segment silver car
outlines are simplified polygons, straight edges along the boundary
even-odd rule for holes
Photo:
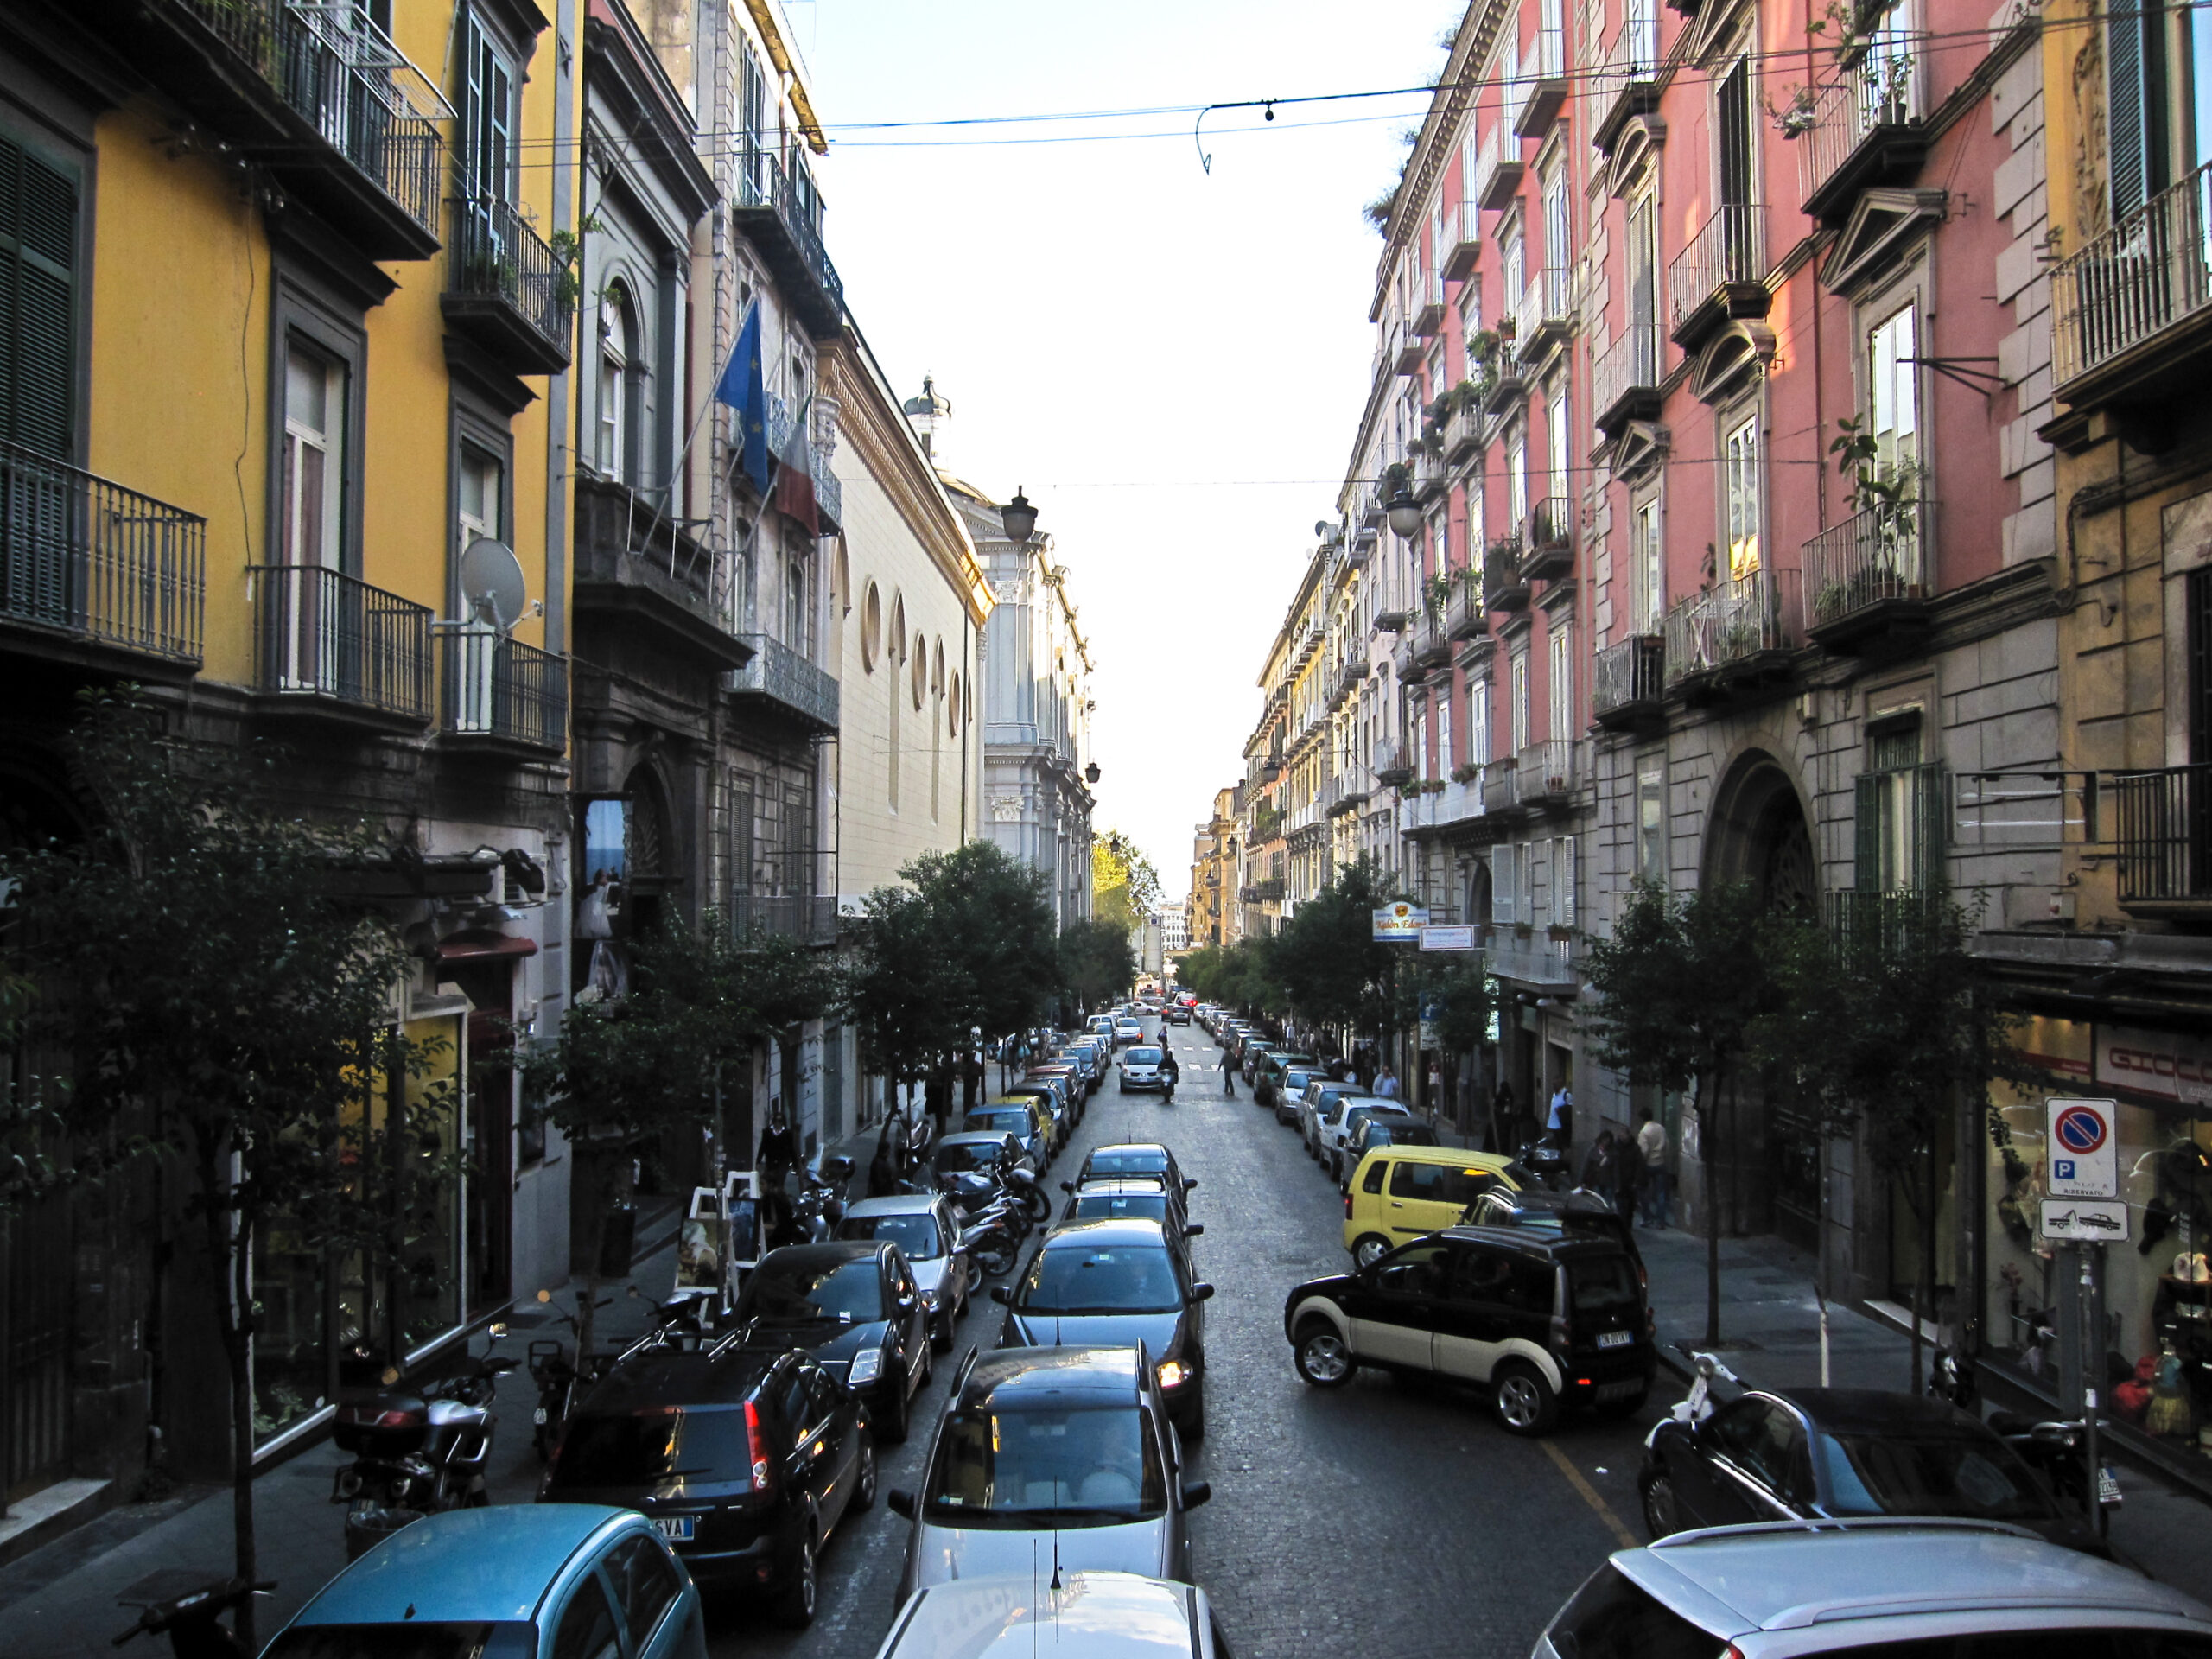
[[[1186,1513],[1211,1497],[1208,1483],[1184,1480],[1181,1448],[1147,1357],[1140,1347],[1067,1345],[1003,1350],[969,1358],[932,1438],[920,1491],[893,1490],[889,1507],[913,1522],[897,1596],[901,1603],[918,1588],[990,1576],[1027,1577],[1038,1561],[1057,1562],[1061,1573],[1106,1570],[1190,1581]]]
[[[1341,1128],[1343,1111],[1350,1105],[1377,1103],[1382,1099],[1344,1083],[1315,1082],[1308,1084],[1307,1097],[1301,1105],[1300,1128],[1308,1155],[1325,1164],[1328,1138]]]
[[[1213,1615],[1206,1594],[1195,1586],[1117,1573],[1086,1572],[1060,1574],[1041,1592],[1033,1575],[962,1580],[918,1592],[900,1611],[877,1659],[1033,1659],[1046,1650],[1058,1659],[1224,1659],[1229,1648],[1217,1638]]]
[[[1808,1659],[1815,1655],[2138,1655],[2194,1659],[2212,1652],[2212,1608],[2127,1568],[2052,1544],[2005,1522],[1883,1517],[1820,1522],[1800,1521],[1696,1530],[1615,1554],[1573,1597],[1535,1644],[1532,1659],[1567,1659],[1614,1653],[1732,1655],[1742,1659]]]
[[[979,1273],[961,1242],[961,1232],[949,1201],[939,1194],[915,1193],[858,1200],[849,1205],[836,1234],[839,1239],[883,1239],[899,1245],[929,1314],[932,1345],[941,1353],[952,1347],[955,1323],[967,1313]]]

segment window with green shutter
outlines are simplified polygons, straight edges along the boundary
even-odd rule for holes
[[[66,460],[73,458],[74,422],[77,180],[0,134],[0,438]]]

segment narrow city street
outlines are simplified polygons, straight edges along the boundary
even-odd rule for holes
[[[1192,1195],[1198,1268],[1218,1289],[1207,1311],[1207,1438],[1191,1455],[1193,1476],[1212,1482],[1213,1500],[1192,1516],[1196,1579],[1211,1596],[1236,1659],[1286,1659],[1314,1652],[1501,1656],[1524,1653],[1571,1590],[1610,1550],[1637,1541],[1634,1481],[1640,1440],[1669,1384],[1634,1424],[1569,1418],[1548,1440],[1517,1441],[1498,1429],[1479,1395],[1363,1374],[1344,1390],[1323,1394],[1297,1379],[1280,1323],[1285,1293],[1300,1280],[1343,1268],[1339,1199],[1333,1187],[1240,1080],[1236,1099],[1222,1098],[1218,1050],[1200,1028],[1173,1028],[1183,1081],[1172,1107],[1151,1095],[1118,1096],[1110,1076],[1048,1179],[1054,1190],[1091,1146],[1120,1139],[1165,1139],[1199,1185]],[[709,1634],[712,1653],[868,1659],[888,1629],[907,1524],[880,1504],[825,1554],[821,1612],[809,1632],[789,1636],[748,1607],[728,1608]],[[884,1451],[884,1486],[913,1486],[956,1366],[940,1362],[906,1446]],[[1001,1309],[979,1300],[952,1357],[995,1342]]]

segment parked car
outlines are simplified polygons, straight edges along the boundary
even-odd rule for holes
[[[1255,1039],[1247,1041],[1243,1046],[1237,1062],[1240,1072],[1246,1082],[1256,1085],[1261,1070],[1269,1056],[1286,1052],[1280,1044],[1270,1040]]]
[[[1122,1219],[1065,1223],[1049,1232],[1016,1282],[994,1287],[991,1294],[1009,1307],[999,1340],[1000,1347],[1141,1343],[1153,1362],[1162,1397],[1184,1439],[1194,1442],[1204,1438],[1205,1354],[1203,1304],[1213,1295],[1213,1286],[1197,1279],[1181,1230],[1153,1220]]]
[[[565,1429],[539,1495],[542,1503],[606,1504],[637,1510],[658,1529],[696,1580],[768,1593],[779,1621],[798,1628],[810,1624],[817,1605],[819,1553],[842,1523],[872,1505],[877,1482],[876,1455],[867,1411],[855,1394],[809,1353],[747,1345],[734,1332],[711,1348],[652,1350],[618,1366],[594,1389]],[[480,1570],[487,1552],[448,1556],[454,1570]],[[556,1645],[547,1652],[601,1655],[604,1645]]]
[[[1115,1027],[1115,1037],[1117,1046],[1145,1041],[1147,1034],[1139,1020],[1133,1016],[1117,1019]]]
[[[2108,1547],[2075,1507],[2063,1504],[2018,1453],[1978,1417],[1931,1396],[1872,1390],[1808,1389],[1787,1392],[1749,1391],[1694,1425],[1663,1418],[1649,1435],[1639,1483],[1646,1525],[1655,1539],[1692,1528],[1829,1516],[1929,1516],[2010,1522],[2068,1548],[2108,1554]]]
[[[1335,1123],[1325,1130],[1320,1140],[1320,1161],[1332,1180],[1343,1188],[1353,1166],[1347,1152],[1350,1139],[1366,1118],[1381,1116],[1409,1119],[1410,1109],[1395,1101],[1376,1097],[1347,1099]]]
[[[1255,1097],[1262,1106],[1273,1107],[1279,1090],[1285,1085],[1287,1073],[1294,1068],[1314,1070],[1319,1064],[1313,1055],[1273,1049],[1268,1052],[1256,1069],[1255,1083]]]
[[[1035,1099],[1051,1117],[1079,1119],[1080,1112],[1075,1103],[1081,1096],[1063,1073],[1039,1073],[1033,1069],[1001,1092],[999,1099],[1014,1101]]]
[[[959,1131],[938,1137],[931,1154],[931,1170],[938,1178],[954,1173],[979,1173],[1004,1180],[1016,1166],[1026,1166],[1035,1173],[1014,1136],[1004,1131]]]
[[[1513,1188],[1527,1183],[1526,1173],[1502,1155],[1430,1147],[1391,1147],[1373,1151],[1363,1159],[1344,1195],[1344,1243],[1357,1264],[1364,1268],[1402,1244],[1470,1219],[1469,1206],[1493,1188]]]
[[[747,1278],[734,1315],[740,1325],[758,1319],[760,1339],[808,1351],[867,1402],[878,1435],[893,1444],[906,1437],[912,1396],[926,1385],[931,1372],[931,1317],[899,1247],[888,1240],[865,1239],[791,1246],[770,1251]]]
[[[1348,1081],[1316,1078],[1309,1081],[1300,1109],[1299,1125],[1302,1141],[1308,1156],[1319,1160],[1321,1154],[1321,1138],[1325,1131],[1335,1127],[1346,1102],[1382,1098],[1368,1094],[1364,1089]]]
[[[1114,1346],[1016,1347],[970,1358],[936,1428],[918,1493],[893,1490],[889,1504],[914,1521],[899,1587],[901,1600],[918,1588],[997,1575],[1045,1579],[1055,1561],[1061,1573],[1103,1569],[1188,1581],[1191,1571],[1185,1516],[1211,1496],[1207,1482],[1185,1482],[1180,1445],[1166,1412],[1151,1356],[1135,1347]]]
[[[1214,1613],[1205,1592],[1195,1586],[1122,1572],[1061,1573],[1040,1592],[1031,1576],[963,1580],[920,1589],[902,1606],[876,1659],[1033,1659],[1047,1650],[1057,1659],[1228,1659],[1229,1649],[1217,1635]]]
[[[328,1659],[340,1655],[455,1654],[479,1650],[489,1659],[533,1659],[537,1654],[628,1656],[630,1659],[706,1659],[701,1595],[653,1521],[627,1507],[565,1503],[467,1509],[427,1516],[385,1537],[314,1595],[263,1652],[287,1659]],[[490,1640],[476,1649],[453,1637],[473,1630],[483,1630]]]
[[[1502,1181],[1484,1190],[1459,1217],[1460,1224],[1491,1226],[1526,1226],[1559,1236],[1569,1235],[1609,1238],[1617,1243],[1637,1262],[1639,1272],[1648,1276],[1630,1221],[1601,1195],[1578,1188],[1562,1193],[1537,1185],[1517,1164],[1508,1164],[1505,1173],[1514,1185]]]
[[[1828,1654],[1886,1659],[2008,1655],[2036,1659],[2122,1654],[2158,1659],[2204,1659],[2212,1653],[2212,1607],[2130,1569],[2063,1548],[2002,1523],[1886,1519],[1734,1528],[1691,1533],[1613,1554],[1572,1597],[1535,1644],[1531,1659],[1599,1659],[1599,1656],[1737,1656],[1738,1659],[1812,1659]]]
[[[1005,1131],[1014,1135],[1023,1154],[1040,1171],[1046,1166],[1058,1141],[1057,1114],[1041,1101],[1007,1098],[980,1105],[964,1115],[961,1125],[962,1131]]]
[[[1196,1179],[1183,1175],[1171,1150],[1160,1142],[1123,1142],[1098,1145],[1086,1156],[1074,1179],[1077,1186],[1104,1176],[1154,1175],[1165,1177],[1170,1185],[1188,1192],[1198,1185]]]
[[[1162,1073],[1163,1050],[1159,1046],[1147,1044],[1131,1046],[1124,1051],[1119,1065],[1117,1092],[1123,1094],[1138,1091],[1160,1091],[1165,1090],[1165,1079]]]
[[[1500,1426],[1516,1435],[1549,1433],[1564,1405],[1591,1406],[1624,1414],[1642,1407],[1656,1364],[1656,1343],[1642,1286],[1627,1255],[1608,1241],[1548,1239],[1525,1230],[1456,1228],[1409,1243],[1350,1274],[1314,1280],[1293,1290],[1285,1306],[1285,1329],[1300,1376],[1318,1388],[1340,1387],[1362,1364],[1456,1378],[1491,1389]]]
[[[1271,1097],[1272,1110],[1277,1123],[1293,1123],[1296,1122],[1306,1089],[1316,1078],[1326,1079],[1325,1071],[1317,1067],[1290,1067]]]
[[[854,1201],[836,1230],[839,1239],[887,1241],[898,1246],[907,1264],[931,1322],[932,1343],[940,1354],[951,1349],[956,1321],[965,1317],[978,1274],[975,1264],[961,1243],[961,1230],[950,1202],[939,1194],[909,1193]]]
[[[1363,1116],[1348,1137],[1342,1165],[1347,1174],[1340,1185],[1348,1190],[1351,1175],[1369,1151],[1389,1146],[1440,1146],[1440,1140],[1433,1124],[1409,1115],[1375,1114]]]
[[[1187,1027],[1192,1023],[1192,1014],[1190,1007],[1179,1002],[1168,1004],[1164,1011],[1163,1017],[1168,1023]]]
[[[1149,1219],[1179,1230],[1185,1238],[1203,1235],[1204,1226],[1188,1223],[1180,1190],[1170,1188],[1164,1175],[1096,1178],[1079,1185],[1072,1182],[1062,1182],[1063,1190],[1071,1195],[1060,1217],[1063,1222],[1124,1218]]]

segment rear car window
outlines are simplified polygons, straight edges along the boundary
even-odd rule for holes
[[[1821,1649],[1822,1659],[2212,1659],[2212,1638],[2180,1631],[2087,1627],[2078,1629],[2057,1628],[1970,1635]]]
[[[264,1659],[531,1659],[537,1649],[537,1632],[528,1623],[418,1623],[364,1624],[293,1625],[282,1633],[264,1652]]]
[[[1547,1635],[1560,1659],[1719,1659],[1729,1643],[1674,1612],[1608,1565],[1590,1579],[1556,1618]]]
[[[734,1478],[748,1469],[748,1449],[742,1410],[737,1407],[711,1406],[645,1413],[583,1416],[571,1423],[564,1433],[550,1484],[552,1490],[647,1485],[679,1478],[708,1479]]]
[[[758,1315],[769,1319],[839,1320],[849,1323],[871,1321],[883,1318],[880,1273],[875,1254],[814,1265],[771,1257],[754,1271],[741,1296],[737,1315],[741,1321]]]
[[[1390,1192],[1395,1197],[1450,1204],[1465,1207],[1496,1183],[1497,1177],[1486,1171],[1410,1160],[1393,1162]]]
[[[909,1259],[919,1261],[931,1260],[941,1253],[941,1241],[936,1217],[927,1213],[907,1213],[847,1217],[839,1224],[836,1236],[842,1240],[885,1240],[897,1244]]]
[[[1573,1259],[1567,1268],[1572,1308],[1577,1313],[1586,1315],[1635,1313],[1641,1304],[1640,1288],[1633,1269],[1625,1257],[1610,1255]]]
[[[672,1563],[668,1560],[665,1548],[658,1541],[634,1535],[617,1544],[607,1558],[606,1567],[630,1628],[633,1648],[642,1650],[667,1608],[679,1598],[683,1585]]]
[[[1166,1218],[1166,1199],[1163,1192],[1146,1193],[1079,1194],[1076,1200],[1072,1218],[1081,1220],[1122,1218],[1141,1218],[1164,1222]]]

